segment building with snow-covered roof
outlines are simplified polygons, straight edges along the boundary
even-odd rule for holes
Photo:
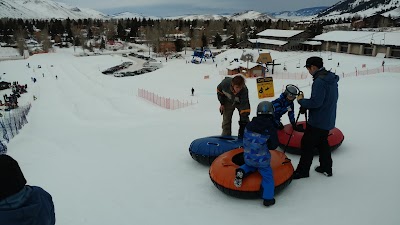
[[[400,32],[382,32],[360,31],[332,31],[317,36],[311,39],[314,41],[318,41],[322,42],[321,49],[327,51],[337,52],[360,55],[375,56],[379,53],[385,54],[385,57],[400,58]]]
[[[257,34],[257,39],[249,39],[247,42],[241,43],[241,47],[245,47],[260,48],[270,49],[282,51],[287,50],[295,50],[300,49],[301,46],[300,43],[307,40],[311,36],[303,30],[287,30],[271,29],[267,29]]]
[[[256,77],[263,76],[268,69],[267,65],[273,62],[272,58],[269,52],[262,52],[262,51],[246,49],[247,50],[243,50],[241,57],[233,60],[228,67],[226,67],[228,75],[242,74],[247,77]]]

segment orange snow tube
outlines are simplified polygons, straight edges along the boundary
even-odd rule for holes
[[[227,194],[235,197],[248,199],[257,198],[261,198],[262,192],[261,182],[262,178],[258,171],[250,174],[244,178],[242,186],[238,188],[234,186],[235,170],[240,166],[244,164],[243,151],[241,147],[222,154],[214,160],[210,167],[209,174],[212,181],[218,189]],[[273,172],[275,191],[275,193],[278,193],[291,183],[294,170],[293,166],[291,162],[284,153],[276,150],[270,150],[271,156],[271,165]]]

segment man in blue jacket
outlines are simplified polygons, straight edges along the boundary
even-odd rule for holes
[[[313,78],[311,97],[307,100],[301,93],[297,98],[298,102],[302,108],[309,111],[309,117],[305,131],[301,141],[301,148],[302,154],[299,163],[295,172],[294,171],[293,179],[299,179],[309,177],[309,172],[313,158],[313,150],[316,146],[319,152],[319,156],[320,166],[315,167],[315,171],[323,174],[328,177],[332,176],[332,161],[330,149],[328,142],[328,137],[329,131],[335,127],[336,116],[338,96],[338,85],[339,77],[333,73],[324,69],[322,58],[318,57],[311,57],[306,60],[306,64],[305,66]]]
[[[39,187],[26,185],[26,180],[18,164],[14,159],[7,155],[0,155],[0,225],[55,225],[55,218],[54,207],[51,195],[41,188]]]

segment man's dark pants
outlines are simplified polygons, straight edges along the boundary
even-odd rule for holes
[[[319,159],[320,165],[323,171],[331,173],[332,171],[332,161],[330,147],[328,141],[329,130],[325,130],[317,128],[307,124],[306,129],[302,138],[301,143],[301,150],[302,154],[296,171],[302,174],[308,174],[313,160],[314,153],[314,149],[317,148],[319,153]]]

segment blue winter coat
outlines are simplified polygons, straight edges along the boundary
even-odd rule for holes
[[[55,225],[55,216],[54,207],[51,195],[41,188],[39,187],[26,185],[21,191],[7,198],[0,201],[0,225]]]
[[[309,110],[309,115],[308,122],[311,126],[325,130],[330,130],[334,128],[336,119],[337,103],[339,95],[338,92],[338,86],[339,76],[338,76],[322,67],[320,70],[316,71],[313,75],[314,80],[312,86],[312,91],[310,99],[303,99],[299,100],[299,104],[303,107]]]
[[[294,105],[293,101],[289,101],[284,94],[283,92],[278,98],[272,101],[272,102],[274,106],[274,117],[276,122],[280,122],[282,116],[287,112],[288,112],[288,115],[290,123],[293,124],[295,123],[294,109]]]
[[[271,156],[269,150],[277,148],[279,143],[278,140],[277,131],[273,123],[274,123],[272,119],[265,116],[258,116],[253,118],[251,122],[249,122],[245,129],[243,141],[244,149],[244,160],[247,165],[255,167],[266,167],[270,166],[270,162]]]

